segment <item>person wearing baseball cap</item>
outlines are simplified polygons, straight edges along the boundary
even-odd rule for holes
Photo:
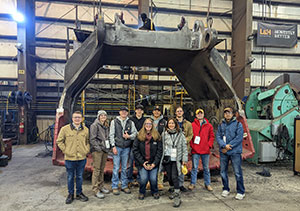
[[[204,183],[205,187],[208,191],[212,191],[210,175],[209,162],[210,150],[213,146],[215,135],[214,137],[213,127],[204,116],[204,111],[202,108],[198,108],[195,113],[196,117],[192,124],[193,130],[193,138],[190,143],[192,156],[192,161],[191,182],[188,188],[193,191],[197,182],[197,174],[198,170],[199,160],[201,158],[203,169],[204,179]]]
[[[112,147],[113,153],[113,162],[112,185],[112,190],[114,195],[119,195],[120,193],[118,189],[119,181],[119,176],[120,162],[121,164],[121,191],[125,192],[126,194],[130,194],[131,192],[128,186],[127,173],[126,175],[127,164],[132,144],[137,134],[137,130],[136,129],[133,121],[128,118],[128,108],[125,106],[121,106],[119,113],[120,115],[111,122],[109,135],[110,139],[110,143]]]
[[[222,179],[223,187],[223,191],[220,196],[227,197],[230,193],[228,177],[228,169],[229,161],[231,160],[232,165],[234,172],[236,180],[237,188],[237,193],[234,199],[241,200],[245,197],[245,190],[241,165],[242,163],[242,157],[241,159],[242,150],[243,134],[244,132],[242,124],[238,122],[234,115],[234,109],[230,106],[226,106],[224,109],[224,118],[218,127],[218,130],[216,135],[216,139],[218,143],[219,147],[220,157],[220,174]]]
[[[153,111],[153,115],[150,117],[153,119],[155,128],[157,129],[160,134],[161,135],[164,129],[166,124],[166,120],[164,118],[162,114],[162,110],[160,106],[156,105],[155,107],[154,105]]]
[[[142,129],[144,122],[146,118],[143,116],[144,112],[144,106],[140,104],[138,104],[135,108],[135,115],[134,115],[129,119],[133,121],[138,132]],[[128,184],[129,187],[133,185],[134,186],[138,185],[138,182],[134,182],[133,173],[133,166],[134,158],[133,151],[131,148],[131,150],[128,163],[129,163],[127,168]]]
[[[161,136],[165,128],[167,122],[164,118],[162,114],[162,110],[160,106],[156,105],[157,106],[154,106],[152,113],[154,114],[150,117],[154,120],[153,121],[154,126]],[[163,187],[164,173],[160,172],[158,174],[158,188],[159,190],[163,190]],[[150,188],[149,184],[148,186],[147,184],[147,189]]]

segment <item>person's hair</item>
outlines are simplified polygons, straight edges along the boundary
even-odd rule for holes
[[[103,124],[103,126],[108,127],[109,127],[109,123],[108,119],[106,119]],[[101,123],[99,119],[100,125]]]
[[[139,141],[145,141],[146,139],[147,132],[145,128],[145,124],[150,121],[152,125],[152,127],[150,133],[154,141],[158,141],[160,140],[160,136],[158,132],[155,128],[153,122],[154,121],[150,118],[148,118],[144,121],[143,126],[139,132],[138,131],[138,135],[137,137]]]
[[[176,106],[175,112],[180,108],[183,110],[182,106],[178,106],[177,108]]]
[[[81,111],[75,111],[74,113],[73,111],[72,118],[74,114],[80,114],[83,118],[83,115]]]
[[[177,132],[180,132],[180,129],[177,119],[173,117],[172,117],[168,119],[165,127],[166,130],[170,128],[168,128],[168,123],[172,120],[175,124],[175,128]]]

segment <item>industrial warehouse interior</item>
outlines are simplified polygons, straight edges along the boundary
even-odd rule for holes
[[[300,17],[300,0],[0,0],[0,207],[0,211],[29,210],[217,210],[230,211],[257,210],[300,211],[300,71],[299,67],[300,49],[298,45]]]

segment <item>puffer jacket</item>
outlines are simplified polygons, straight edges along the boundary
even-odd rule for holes
[[[225,148],[226,144],[230,144],[232,149],[232,150],[227,151],[227,155],[237,154],[241,154],[242,153],[242,149],[243,133],[244,133],[242,124],[237,121],[235,117],[228,122],[227,123],[225,119],[223,119],[221,123],[218,127],[218,130],[216,135],[216,139],[219,145],[219,151],[221,152],[222,149]],[[223,137],[226,136],[226,142],[225,144]]]
[[[186,139],[183,133],[180,130],[180,132],[176,134],[175,140],[176,152],[177,152],[176,157],[176,164],[178,172],[178,175],[182,174],[181,172],[181,168],[182,162],[187,162],[188,160],[188,153],[187,148]],[[171,135],[167,132],[169,131],[164,131],[162,135],[163,151],[162,159],[160,165],[160,170],[158,171],[162,171],[162,161],[164,157],[165,153],[165,142],[170,141],[172,142],[171,137]]]
[[[105,147],[105,140],[108,140],[109,138],[109,127],[102,125],[98,119],[95,119],[94,123],[90,126],[90,140],[91,152],[98,151],[96,152],[100,152],[102,151],[107,153],[110,150]]]
[[[215,135],[214,137],[213,126],[207,121],[209,120],[205,119],[204,120],[201,126],[200,127],[200,123],[198,119],[195,119],[193,123],[192,122],[193,132],[194,136],[190,143],[191,149],[192,147],[191,153],[194,154],[210,154],[210,149],[212,148],[214,141]],[[199,144],[195,144],[194,141],[196,136],[200,136],[200,142]]]
[[[87,154],[90,152],[89,135],[89,131],[87,127],[81,124],[81,125],[78,131],[75,127],[74,127],[72,123],[61,128],[57,140],[57,144],[58,146],[64,154],[65,161],[66,160],[72,160],[70,161],[82,160],[86,159]]]

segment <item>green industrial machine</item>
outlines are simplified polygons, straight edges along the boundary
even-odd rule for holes
[[[285,84],[277,86],[275,88],[264,91],[260,88],[258,88],[251,93],[248,98],[245,107],[248,125],[256,153],[253,158],[247,160],[254,163],[269,162],[274,162],[278,160],[288,159],[292,159],[294,150],[294,120],[296,116],[300,115],[300,110],[299,103],[289,83],[285,83]]]

